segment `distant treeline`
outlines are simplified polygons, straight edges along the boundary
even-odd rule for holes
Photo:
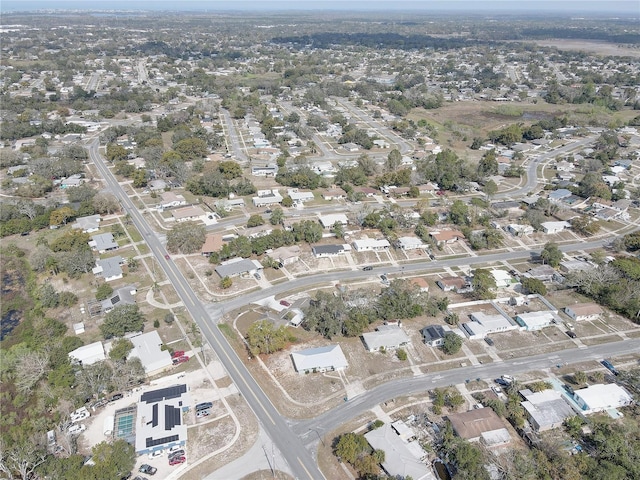
[[[302,47],[311,45],[315,48],[329,48],[336,45],[358,45],[373,48],[390,48],[410,50],[414,49],[431,48],[439,50],[443,50],[467,47],[472,44],[469,40],[457,38],[437,38],[425,35],[412,35],[408,36],[392,33],[345,33],[325,32],[302,36],[274,37],[271,42],[282,44],[292,44]],[[473,46],[478,44],[477,40],[473,42]]]
[[[525,28],[520,33],[521,39],[549,39],[554,38],[598,40],[616,43],[635,44],[640,44],[640,34],[634,33],[610,32],[589,28]]]

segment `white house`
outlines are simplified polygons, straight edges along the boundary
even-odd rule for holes
[[[88,244],[92,249],[101,253],[117,249],[118,245],[115,241],[112,233],[104,233],[102,234],[94,235]]]
[[[261,190],[257,192],[257,196],[253,196],[252,200],[255,207],[260,207],[269,206],[282,203],[283,198],[277,189],[270,190]]]
[[[367,238],[362,239],[353,241],[352,245],[356,252],[369,251],[384,251],[389,249],[390,243],[385,239],[381,239],[379,240]]]
[[[517,224],[509,224],[505,228],[507,232],[514,236],[527,236],[533,234],[534,229],[531,225]]]
[[[421,239],[417,237],[411,236],[406,236],[404,237],[399,237],[396,244],[398,248],[405,251],[417,249],[423,249],[427,247]]]
[[[554,312],[550,311],[535,311],[537,312],[520,313],[515,317],[515,321],[526,331],[535,331],[552,325],[560,320]]]
[[[633,400],[632,396],[623,388],[616,384],[596,384],[574,392],[573,398],[583,414],[590,414],[600,412],[605,410],[627,406],[631,404]]]
[[[128,358],[134,357],[139,358],[145,371],[148,376],[153,376],[163,371],[172,366],[172,359],[168,350],[161,349],[163,343],[157,331],[152,329],[152,331],[128,338],[133,343],[133,348],[130,352]]]
[[[498,288],[505,288],[510,286],[512,278],[510,274],[506,271],[501,269],[494,269],[490,271],[490,272],[493,277]]]
[[[382,349],[386,350],[395,349],[410,342],[410,338],[399,325],[381,325],[373,332],[363,333],[362,337],[366,348],[370,352],[378,351]]]
[[[287,192],[288,196],[295,202],[302,203],[313,200],[314,196],[313,192],[309,191],[300,191],[297,189],[288,189]]]
[[[117,256],[108,258],[96,260],[96,266],[92,270],[93,274],[101,277],[107,282],[122,278],[123,276],[123,272],[121,266],[125,264],[125,260],[120,256]]]
[[[68,354],[71,360],[79,363],[84,366],[90,365],[106,359],[104,348],[102,342],[98,341],[91,344],[79,347]]]
[[[72,226],[72,228],[82,230],[83,233],[92,233],[99,230],[99,224],[101,220],[101,216],[98,214],[95,215],[87,216],[77,218],[75,223]]]
[[[554,234],[559,233],[567,229],[571,226],[569,222],[565,221],[551,221],[547,222],[542,222],[541,225],[545,234]]]
[[[598,319],[604,312],[602,308],[598,305],[594,303],[582,303],[565,307],[565,313],[571,318],[575,321],[594,320]]]
[[[337,221],[344,226],[348,225],[348,217],[344,214],[330,214],[328,215],[321,215],[319,218],[320,223],[322,224],[323,228],[327,229],[328,228],[332,228]]]
[[[170,192],[163,192],[161,195],[161,200],[160,207],[163,209],[174,208],[182,205],[186,205],[186,201],[183,195],[177,194],[173,192],[169,191]]]
[[[326,346],[298,351],[291,354],[292,359],[296,371],[301,374],[341,370],[347,368],[348,364],[346,359],[339,345]]]
[[[461,330],[471,339],[480,339],[489,334],[503,332],[518,329],[517,325],[513,323],[509,318],[501,314],[487,314],[483,312],[475,312],[470,315],[472,321],[461,324]]]
[[[206,212],[199,206],[195,205],[176,209],[170,213],[176,222],[197,221],[202,219],[207,216]]]

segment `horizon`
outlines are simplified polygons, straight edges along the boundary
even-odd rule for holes
[[[529,0],[525,1],[485,0],[480,1],[462,0],[436,1],[414,0],[401,0],[391,4],[385,0],[354,1],[316,0],[307,1],[277,0],[269,2],[253,0],[190,0],[179,2],[160,0],[109,1],[103,0],[5,0],[0,7],[1,14],[10,13],[45,11],[107,11],[202,12],[244,12],[267,13],[289,11],[293,13],[323,10],[328,11],[380,12],[388,11],[393,12],[411,11],[450,13],[466,12],[475,14],[480,13],[488,14],[537,12],[542,14],[547,13],[561,13],[575,15],[610,14],[630,14],[640,17],[640,8],[637,0],[617,0],[604,2],[595,0],[578,1],[568,0],[561,2],[550,0]]]

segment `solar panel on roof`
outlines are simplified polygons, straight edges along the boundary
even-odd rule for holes
[[[152,403],[167,399],[177,398],[187,391],[187,387],[186,384],[183,384],[147,392],[142,395],[140,400],[141,402]]]
[[[111,302],[114,306],[115,305],[121,301],[119,300],[121,300],[119,295],[117,295],[111,298]]]

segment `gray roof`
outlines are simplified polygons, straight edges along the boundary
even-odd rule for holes
[[[135,299],[134,294],[137,288],[133,285],[128,285],[115,290],[114,291],[110,298],[105,299],[101,303],[103,313],[112,309],[117,306],[127,305],[131,305],[135,304]]]
[[[295,367],[296,371],[303,372],[307,370],[320,369],[334,369],[336,370],[345,368],[349,365],[339,345],[331,345],[329,346],[321,347],[303,350],[291,354]]]
[[[94,235],[89,243],[94,248],[99,251],[104,251],[114,249],[118,247],[118,245],[115,241],[112,233],[104,233],[102,234]]]
[[[382,325],[377,331],[365,333],[362,336],[368,350],[379,350],[382,348],[394,348],[407,343],[411,340],[399,325]]]
[[[312,247],[312,251],[314,255],[321,254],[336,254],[344,252],[344,245],[317,245]]]
[[[102,272],[97,273],[104,278],[108,278],[116,276],[122,275],[121,265],[124,264],[124,259],[120,256],[111,257],[109,258],[96,260],[97,267],[102,267]]]
[[[258,270],[263,267],[258,263],[248,259],[241,259],[241,260],[229,263],[219,265],[215,269],[216,273],[221,277],[230,277]]]
[[[575,415],[573,410],[562,397],[560,392],[553,390],[545,390],[540,392],[534,393],[527,389],[519,392],[526,400],[521,403],[528,415],[533,421],[537,429],[545,430],[551,428],[561,425],[565,419]]]
[[[77,218],[75,223],[71,226],[75,229],[80,229],[84,231],[94,230],[99,228],[99,223],[102,217],[98,214],[94,215]]]
[[[435,340],[444,338],[445,332],[444,328],[440,325],[431,325],[424,328],[420,331],[425,341],[429,342]]]

